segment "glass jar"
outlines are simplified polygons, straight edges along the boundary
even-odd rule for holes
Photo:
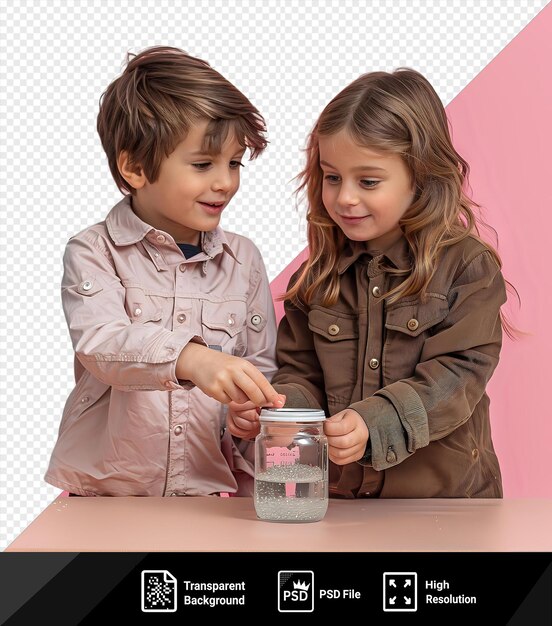
[[[323,430],[325,415],[322,410],[282,408],[284,409],[262,409],[260,416],[261,430],[255,441],[255,476],[254,499],[257,516],[263,520],[287,522],[312,522],[321,520],[325,515],[328,504],[328,461],[327,440]]]

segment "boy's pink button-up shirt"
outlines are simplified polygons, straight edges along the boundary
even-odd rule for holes
[[[177,357],[188,342],[195,341],[251,361],[270,381],[275,369],[276,323],[268,279],[260,253],[250,239],[218,229],[201,234],[201,254],[186,260],[171,236],[144,223],[132,211],[130,197],[125,197],[111,210],[106,219],[71,238],[65,251],[62,301],[74,349],[76,385],[65,404],[57,441],[45,476],[46,482],[80,495],[147,496],[204,495],[222,492],[251,493],[253,470],[253,443],[233,439],[225,427],[225,407],[185,381],[179,381],[175,374]]]

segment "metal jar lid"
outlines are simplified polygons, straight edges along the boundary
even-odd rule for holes
[[[281,408],[279,409],[265,408],[261,410],[260,417],[260,422],[265,422],[269,421],[285,423],[286,422],[300,422],[307,423],[324,421],[326,418],[324,411],[315,409],[303,408]]]

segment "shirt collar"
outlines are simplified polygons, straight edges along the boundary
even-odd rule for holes
[[[342,274],[363,255],[368,255],[369,259],[378,257],[385,258],[396,268],[402,270],[406,270],[411,268],[411,257],[408,243],[405,237],[401,236],[398,240],[391,245],[387,250],[369,250],[369,242],[358,242],[347,239],[346,246],[340,257],[338,264],[338,274]]]
[[[169,234],[154,228],[140,219],[132,210],[131,195],[127,195],[116,204],[108,214],[105,221],[108,232],[115,245],[122,246],[134,244],[144,239],[147,235],[160,233],[171,239]],[[208,257],[212,258],[226,250],[239,264],[240,262],[230,245],[225,233],[221,227],[217,226],[213,231],[202,232],[200,240],[201,249]]]

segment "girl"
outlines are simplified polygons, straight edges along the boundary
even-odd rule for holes
[[[76,385],[67,402],[45,480],[80,496],[148,496],[209,495],[221,492],[248,493],[252,482],[252,454],[247,442],[234,441],[225,427],[224,402],[283,403],[267,380],[274,373],[275,319],[266,272],[258,250],[248,238],[222,231],[219,218],[239,187],[241,160],[247,147],[255,158],[266,147],[264,120],[246,96],[206,63],[175,48],[155,47],[136,55],[103,95],[97,126],[114,180],[125,195],[103,220],[71,238],[65,251],[62,301],[75,352]]]
[[[330,494],[339,497],[502,497],[500,469],[492,444],[486,386],[498,362],[502,332],[500,308],[507,298],[498,253],[480,239],[472,203],[463,190],[470,167],[452,146],[444,108],[429,82],[417,72],[403,67],[392,73],[376,72],[363,75],[338,94],[324,109],[308,140],[306,167],[300,176],[308,197],[309,258],[290,280],[277,342],[279,370],[272,380],[276,390],[287,395],[287,406],[323,407],[331,417],[326,421],[330,461]],[[257,432],[256,412],[248,405],[233,405],[228,416],[230,431],[239,436],[251,436]]]

